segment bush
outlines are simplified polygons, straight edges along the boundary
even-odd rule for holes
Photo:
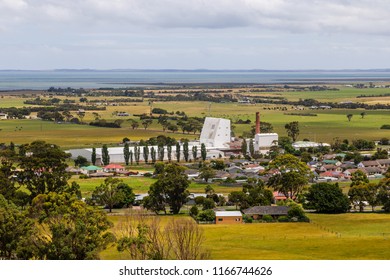
[[[289,222],[289,218],[286,216],[279,216],[278,218],[278,222]]]
[[[253,223],[253,218],[249,216],[245,215],[243,215],[243,219],[244,223]]]
[[[382,125],[380,129],[390,129],[390,125],[386,124],[387,125]]]
[[[90,177],[88,175],[82,174],[79,176],[79,179],[87,179]]]
[[[295,217],[296,218],[300,219],[305,217],[305,214],[303,209],[300,205],[296,204],[292,204],[294,205],[291,205],[289,210],[288,213],[288,217],[293,218]]]
[[[213,210],[209,209],[210,210],[205,210],[200,212],[197,217],[197,220],[200,221],[214,221],[215,219],[215,212]]]
[[[143,176],[146,177],[151,177],[154,175],[151,173],[147,172],[146,174],[145,172]]]
[[[268,215],[263,215],[262,220],[262,221],[267,222],[273,222],[274,220],[272,216]]]
[[[199,213],[198,207],[195,205],[191,207],[190,212],[189,212],[192,217],[196,217]]]

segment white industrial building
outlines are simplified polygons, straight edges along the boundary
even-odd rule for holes
[[[309,148],[329,147],[330,147],[330,144],[326,143],[320,143],[309,141],[297,141],[292,144],[292,147],[297,150],[298,150],[302,148],[304,149]]]
[[[229,119],[218,118],[206,117],[201,133],[200,138],[200,143],[205,145],[208,148],[226,148],[231,141],[231,123]]]
[[[262,154],[267,154],[272,146],[277,146],[278,144],[278,134],[276,133],[259,133],[255,135],[254,141],[254,145],[255,151],[257,151]]]

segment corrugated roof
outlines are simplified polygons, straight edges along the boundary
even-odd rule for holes
[[[242,213],[239,211],[217,211],[215,213],[217,218],[218,217],[233,217],[242,216]]]

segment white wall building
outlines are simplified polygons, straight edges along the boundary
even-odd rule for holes
[[[221,148],[228,147],[227,143],[231,142],[231,124],[229,119],[206,117],[201,133],[200,138],[200,143],[205,145],[206,147]]]
[[[260,134],[256,134],[254,140],[254,145],[255,151],[258,151],[263,154],[266,153],[268,153],[271,147],[273,146],[277,146],[278,144],[278,134],[276,133],[258,133]]]

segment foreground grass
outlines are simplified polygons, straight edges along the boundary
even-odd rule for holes
[[[277,260],[286,260],[290,259],[299,260],[357,260],[364,259],[371,260],[378,259],[390,260],[390,251],[385,248],[390,248],[390,215],[384,214],[362,213],[350,213],[338,215],[331,215],[309,214],[312,223],[265,223],[230,225],[202,225],[206,239],[205,246],[210,250],[212,259],[225,260],[241,259],[246,260],[266,259]],[[125,254],[119,253],[112,247],[104,251],[100,256],[104,259],[126,259]],[[122,216],[109,217],[115,224],[114,232],[118,230],[120,222],[125,218]],[[162,218],[165,222],[173,216],[166,216]],[[184,216],[174,218],[189,218]]]

